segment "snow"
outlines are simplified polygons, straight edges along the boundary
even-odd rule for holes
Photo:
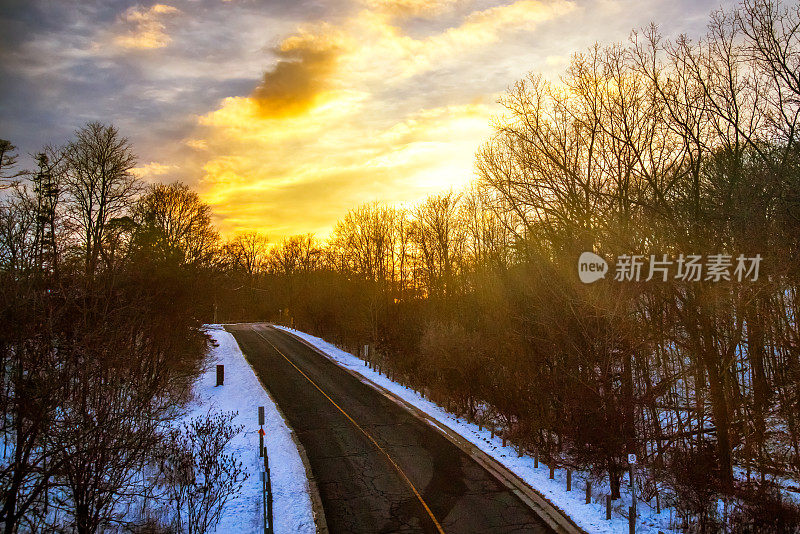
[[[221,520],[216,529],[217,533],[263,533],[263,504],[261,475],[263,460],[258,453],[258,406],[265,406],[265,443],[269,457],[273,495],[274,530],[276,534],[290,533],[316,533],[306,469],[288,427],[276,406],[245,359],[234,337],[219,325],[206,325],[206,331],[218,345],[211,349],[206,368],[193,385],[193,399],[186,407],[185,421],[208,413],[238,411],[238,415],[233,421],[233,425],[244,425],[245,429],[230,442],[229,448],[244,464],[250,474],[240,494],[228,501]],[[224,385],[216,387],[216,364],[224,364]]]
[[[609,493],[608,485],[592,488],[592,504],[585,504],[585,474],[572,472],[572,492],[566,492],[566,469],[556,469],[554,480],[549,480],[549,467],[540,462],[538,468],[534,468],[534,458],[527,456],[519,457],[515,448],[510,444],[503,447],[501,438],[496,435],[493,439],[489,430],[479,430],[478,426],[455,416],[436,404],[402,385],[391,381],[386,377],[364,365],[363,360],[317,337],[286,327],[274,325],[303,339],[324,353],[335,363],[360,375],[366,383],[382,387],[427,414],[440,424],[449,428],[485,452],[518,476],[527,484],[572,518],[575,523],[589,533],[615,534],[628,531],[627,510],[631,503],[631,497],[627,490],[628,477],[626,475],[621,499],[613,501],[612,520],[605,520],[605,495]],[[671,511],[667,509],[658,514],[647,503],[639,502],[636,533],[654,534],[673,531],[669,528]]]

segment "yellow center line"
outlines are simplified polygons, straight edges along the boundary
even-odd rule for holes
[[[318,385],[291,360],[268,339],[255,329],[252,329],[256,334],[268,343],[296,370],[305,378],[336,408],[363,434],[368,438],[379,451],[385,455],[388,460],[397,471],[410,488],[425,510],[435,525],[437,530],[441,534],[445,534],[443,529],[435,517],[430,508],[424,500],[419,492],[411,481],[401,468],[367,431],[363,428],[343,409]]]

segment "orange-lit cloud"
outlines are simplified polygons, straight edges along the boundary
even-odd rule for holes
[[[304,231],[324,234],[350,207],[377,198],[397,202],[416,200],[427,194],[470,180],[475,140],[487,136],[490,107],[481,103],[426,110],[386,128],[368,128],[353,119],[362,104],[361,95],[342,93],[334,102],[315,108],[314,116],[285,119],[263,118],[256,103],[247,98],[229,98],[221,109],[202,118],[209,148],[219,151],[202,165],[205,177],[201,187],[204,199],[211,204],[221,218],[224,232],[258,228],[276,237]]]
[[[451,46],[485,44],[497,40],[502,33],[531,29],[534,24],[566,14],[575,8],[575,4],[571,2],[544,2],[536,0],[521,0],[510,4],[498,6],[475,12],[468,17],[463,25],[448,31],[440,40],[449,42]]]
[[[263,80],[253,92],[251,98],[257,102],[264,117],[282,117],[296,115],[307,111],[322,102],[329,87],[330,77],[334,70],[344,41],[331,30],[315,34],[304,32],[287,39],[274,51],[280,59],[275,66],[264,74]]]
[[[352,71],[380,79],[396,77],[407,78],[435,68],[440,68],[447,62],[461,58],[479,49],[493,45],[503,39],[513,39],[521,32],[534,32],[539,23],[562,17],[575,9],[575,3],[569,0],[540,1],[536,0],[518,0],[514,2],[499,5],[469,13],[460,24],[423,38],[415,38],[405,33],[395,22],[393,17],[380,10],[364,10],[347,25],[348,31],[361,37],[362,42],[369,43],[356,49],[350,58]]]
[[[166,17],[181,12],[176,7],[163,4],[155,4],[148,8],[137,6],[130,7],[120,17],[118,21],[119,32],[112,41],[119,47],[133,49],[152,49],[165,47],[170,43],[171,39],[167,33],[164,21]]]

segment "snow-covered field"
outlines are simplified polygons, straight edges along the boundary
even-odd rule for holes
[[[364,365],[363,360],[317,337],[289,328],[275,325],[276,327],[294,334],[303,339],[327,355],[334,362],[361,375],[366,382],[379,385],[427,414],[433,419],[457,433],[505,466],[556,506],[567,513],[581,528],[592,533],[615,534],[628,531],[627,510],[631,503],[631,498],[627,492],[627,477],[622,499],[615,501],[611,520],[605,520],[605,495],[609,493],[608,487],[594,487],[592,491],[593,497],[591,504],[585,504],[585,483],[581,473],[572,473],[572,492],[566,492],[566,471],[557,468],[554,480],[549,480],[549,467],[540,462],[538,468],[534,468],[534,459],[528,456],[519,457],[515,449],[510,445],[503,447],[501,437],[491,438],[490,430],[479,430],[477,426],[457,417],[406,387],[391,381],[386,377]],[[660,531],[669,533],[670,510],[663,510],[659,515],[645,503],[639,503],[636,533],[656,534]]]
[[[268,451],[274,500],[275,533],[316,533],[306,471],[289,429],[272,400],[262,386],[241,352],[233,336],[218,325],[210,325],[205,328],[218,345],[211,349],[206,369],[193,386],[194,400],[186,407],[186,420],[209,413],[239,411],[232,424],[245,426],[244,431],[233,439],[228,447],[244,464],[250,474],[240,494],[228,502],[216,532],[241,534],[263,532],[263,515],[261,471],[263,471],[263,460],[258,453],[258,406],[265,406],[265,443]],[[215,364],[224,364],[224,386],[216,387]]]

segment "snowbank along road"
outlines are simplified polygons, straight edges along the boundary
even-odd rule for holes
[[[321,499],[329,532],[342,534],[427,532],[434,533],[549,533],[554,532],[533,511],[475,461],[435,430],[294,337],[265,325],[239,324],[226,327],[235,337],[246,357],[283,412],[305,450]]]

